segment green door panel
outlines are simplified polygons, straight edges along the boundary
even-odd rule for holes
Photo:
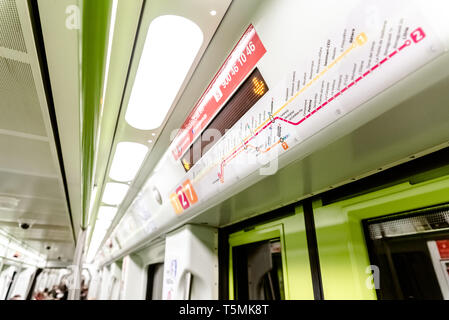
[[[280,238],[282,249],[282,264],[284,276],[284,286],[286,299],[291,300],[305,300],[314,298],[313,291],[311,274],[305,229],[304,218],[302,207],[297,207],[295,214],[275,221],[255,226],[255,228],[247,231],[243,230],[232,234],[229,237],[230,254],[229,265],[229,299],[234,299],[234,287],[233,270],[232,251],[233,247],[275,238]]]
[[[439,204],[449,201],[449,176],[439,178],[418,184],[404,183],[367,194],[325,206],[322,205],[320,200],[314,201],[313,206],[323,286],[324,299],[377,299],[375,290],[372,286],[371,272],[366,270],[370,265],[362,224],[362,220]]]

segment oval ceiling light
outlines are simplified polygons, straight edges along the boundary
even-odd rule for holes
[[[130,142],[121,142],[118,143],[112,163],[109,175],[110,178],[118,181],[125,182],[133,180],[137,172],[140,168],[149,149],[144,145],[138,143]]]
[[[129,187],[128,185],[119,183],[113,183],[109,182],[111,183],[107,183],[103,194],[102,201],[103,203],[111,205],[118,205],[121,203],[125,196],[128,191]]]
[[[151,22],[146,39],[136,76],[125,118],[128,124],[135,128],[142,130],[150,130],[160,127],[168,112],[203,42],[203,34],[200,28],[194,22],[181,16],[165,15],[156,18]]]

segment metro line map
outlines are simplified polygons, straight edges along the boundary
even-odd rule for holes
[[[383,25],[376,28],[348,27],[335,36],[326,39],[313,58],[306,60],[295,69],[290,71],[283,82],[269,91],[216,143],[186,175],[200,202],[205,200],[232,184],[265,165],[293,147],[327,126],[399,80],[404,76],[433,59],[443,51],[442,46],[424,19],[408,18],[385,19]],[[172,194],[172,198],[179,197],[182,204],[182,189],[178,189]]]

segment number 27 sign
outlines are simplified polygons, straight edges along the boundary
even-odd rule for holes
[[[174,209],[176,214],[181,214],[192,205],[198,201],[198,197],[189,179],[187,179],[182,185],[177,188],[175,192],[170,195],[170,201]]]

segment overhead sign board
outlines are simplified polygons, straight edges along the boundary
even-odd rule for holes
[[[274,86],[196,163],[171,192],[170,198],[174,214],[183,214],[230,187],[238,181],[275,160],[280,156],[324,129],[444,52],[444,46],[432,26],[416,8],[404,6],[405,2],[382,1],[376,7],[377,17],[376,22],[367,22],[363,15],[358,14],[358,10],[351,11],[341,24],[332,26],[327,34],[314,47],[305,45],[296,65],[285,70],[285,77]],[[195,191],[195,201],[191,204],[187,193],[191,190]],[[189,181],[189,190],[181,187],[185,181]],[[263,75],[263,66],[259,66]]]
[[[250,25],[245,32],[207,88],[182,126],[172,144],[172,153],[175,160],[178,160],[185,153],[202,131],[211,121],[242,82],[251,71],[266,52],[266,50],[261,41],[253,25]]]

